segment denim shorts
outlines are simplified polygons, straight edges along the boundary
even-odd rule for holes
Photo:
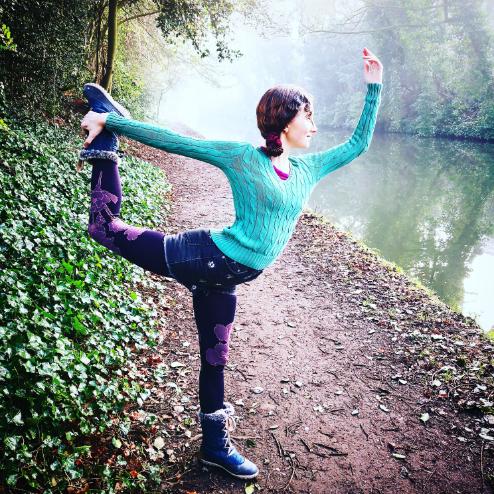
[[[209,229],[198,228],[171,235],[165,235],[164,240],[165,261],[172,277],[185,286],[193,293],[199,290],[206,291],[216,291],[224,293],[235,293],[237,285],[257,278],[263,270],[254,269],[230,258],[219,249],[212,239]]]

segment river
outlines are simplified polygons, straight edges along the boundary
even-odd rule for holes
[[[494,327],[494,144],[388,134],[375,134],[370,149],[351,163],[324,178],[315,188],[308,205],[340,228],[349,232],[379,252],[386,259],[394,262],[435,292],[447,304],[475,318],[485,331]],[[317,152],[344,141],[348,133],[320,131],[312,151]]]

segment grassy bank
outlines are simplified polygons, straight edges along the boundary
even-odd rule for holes
[[[87,233],[89,202],[90,166],[86,165],[81,173],[76,173],[75,165],[81,141],[73,131],[43,124],[18,124],[7,122],[0,131],[0,292],[1,296],[0,331],[0,484],[12,492],[70,492],[70,484],[85,477],[100,478],[102,487],[111,491],[117,477],[125,485],[138,487],[142,479],[132,475],[122,458],[116,470],[87,460],[93,452],[85,437],[102,433],[112,425],[112,419],[129,403],[143,403],[149,392],[132,377],[136,370],[131,359],[132,353],[156,345],[155,312],[133,288],[137,282],[148,284],[143,270],[118,257],[92,240]],[[132,224],[153,227],[161,222],[166,208],[163,197],[169,186],[162,171],[142,161],[128,158],[120,165],[125,199],[125,220]],[[125,435],[126,421],[120,420],[120,432]],[[120,441],[116,437],[112,445],[118,451]]]

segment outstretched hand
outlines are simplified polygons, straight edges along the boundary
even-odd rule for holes
[[[81,124],[81,128],[87,132],[87,136],[83,144],[84,149],[88,147],[97,135],[99,135],[105,126],[106,120],[108,113],[97,113],[93,111],[89,111],[82,120]]]
[[[371,51],[366,48],[363,49],[364,67],[364,79],[367,84],[372,83],[378,83],[382,84],[383,66],[381,62]]]

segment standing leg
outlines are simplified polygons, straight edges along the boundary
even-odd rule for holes
[[[194,312],[199,332],[201,360],[201,366],[199,382],[200,410],[198,414],[202,431],[202,440],[200,450],[200,461],[206,464],[220,467],[235,477],[243,479],[248,479],[256,477],[259,471],[256,465],[239,453],[232,443],[229,435],[235,428],[235,411],[232,404],[224,401],[224,367],[228,359],[228,350],[229,339],[232,331],[236,305],[236,294],[223,292],[215,290],[196,290],[193,294],[193,300]]]
[[[119,218],[122,196],[121,184],[118,167],[118,162],[105,159],[91,159],[88,161],[92,164],[91,193],[91,203],[88,230],[89,234],[94,240],[142,268],[164,276],[172,277],[167,268],[164,253],[164,233],[128,225]]]
[[[199,397],[201,410],[206,414],[222,408],[224,404],[224,367],[228,361],[229,339],[232,331],[236,307],[236,295],[212,290],[205,291],[199,290],[193,293],[193,302],[194,314],[198,330],[201,361],[201,366],[199,378]]]

